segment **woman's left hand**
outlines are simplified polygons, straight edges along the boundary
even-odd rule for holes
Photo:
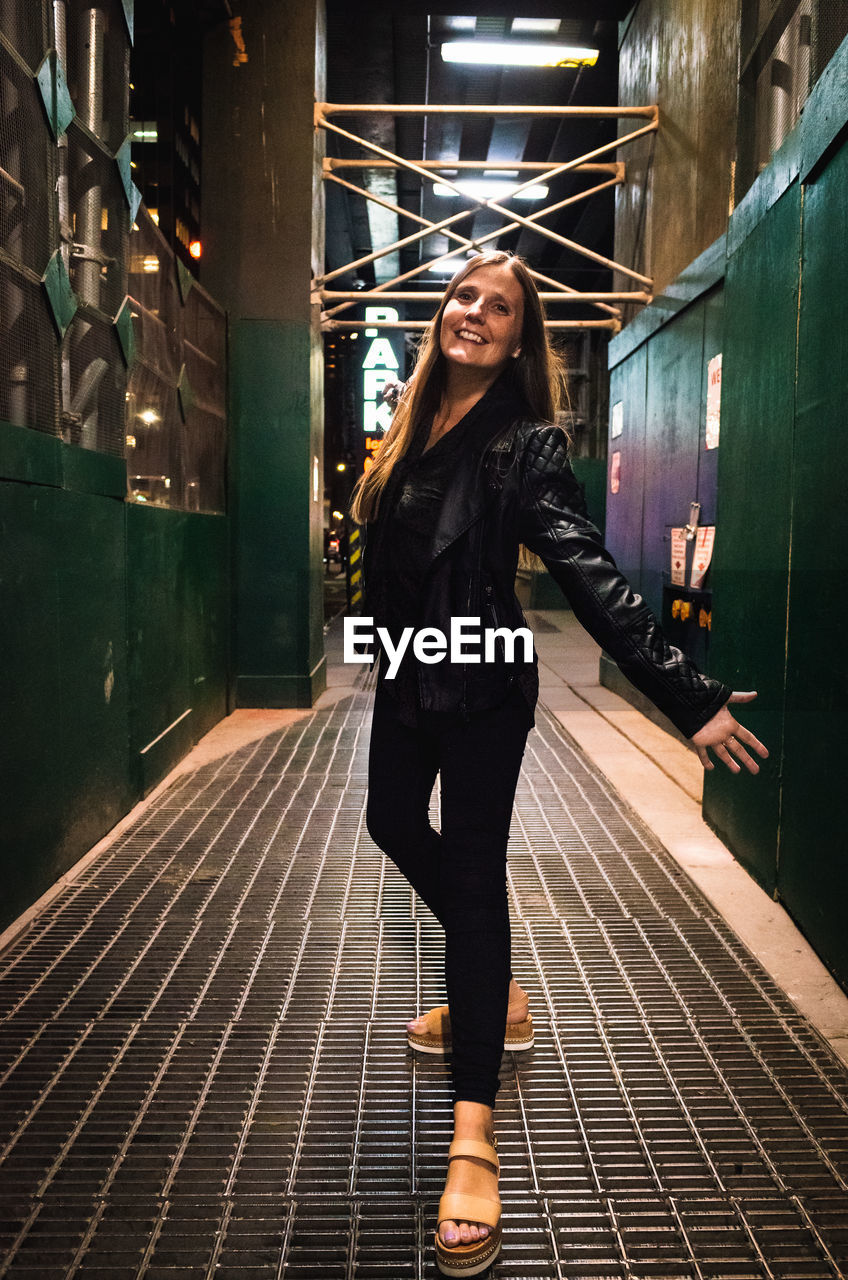
[[[730,704],[751,701],[757,696],[756,692],[733,692],[725,705],[691,739],[705,771],[715,768],[707,752],[708,747],[717,755],[733,773],[740,773],[742,764],[752,774],[759,773],[759,766],[746,749],[747,746],[762,757],[767,758],[769,753],[766,747],[748,730],[737,721],[728,709]]]

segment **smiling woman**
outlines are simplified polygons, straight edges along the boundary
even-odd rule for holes
[[[523,292],[515,276],[505,263],[494,263],[478,268],[456,288],[444,308],[440,332],[441,351],[447,360],[475,367],[502,371],[509,359],[519,357],[524,308]]]
[[[365,571],[369,644],[372,621],[381,653],[370,748],[367,826],[374,841],[393,860],[444,928],[447,1004],[408,1024],[408,1044],[428,1054],[452,1050],[455,1128],[444,1195],[439,1204],[436,1256],[440,1271],[451,1276],[477,1276],[499,1252],[501,1235],[493,1111],[502,1052],[530,1049],[535,1036],[527,996],[511,975],[506,853],[514,795],[538,691],[537,662],[513,588],[520,543],[537,553],[565,593],[578,619],[632,680],[697,746],[706,768],[710,746],[732,771],[759,768],[746,748],[765,756],[765,749],[727,710],[726,703],[750,699],[701,674],[683,653],[669,645],[652,614],[623,578],[587,518],[568,458],[568,441],[555,420],[562,376],[546,335],[542,306],[528,269],[519,258],[499,253],[474,256],[458,273],[443,298],[376,461],[356,486],[354,518],[368,523]],[[441,781],[441,830],[430,827],[429,801],[437,774]]]

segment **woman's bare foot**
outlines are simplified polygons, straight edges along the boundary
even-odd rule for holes
[[[510,982],[508,1010],[506,1024],[514,1024],[524,1022],[527,1018],[529,1010],[529,998],[513,977]],[[421,1017],[407,1023],[407,1031],[411,1034],[423,1035],[427,1033],[428,1029],[425,1018]]]
[[[463,1156],[454,1158],[449,1162],[445,1189],[446,1193],[463,1193],[493,1200],[497,1194],[498,1180],[495,1168],[485,1160]],[[493,1113],[491,1108],[478,1103],[460,1101],[455,1104],[454,1115],[455,1119],[454,1138],[493,1142]],[[490,1233],[490,1228],[484,1224],[445,1220],[439,1226],[439,1235],[443,1243],[449,1247],[484,1240]]]

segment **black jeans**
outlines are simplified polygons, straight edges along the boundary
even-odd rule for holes
[[[517,687],[502,706],[464,718],[459,715],[420,711],[415,729],[402,723],[391,695],[380,687],[376,696],[370,747],[367,827],[374,841],[397,866],[442,925],[445,932],[445,979],[451,1015],[453,1100],[475,1101],[493,1107],[503,1049],[510,974],[510,931],[506,879],[506,852],[514,795],[532,714]],[[428,807],[437,773],[441,775],[441,833],[430,827]]]

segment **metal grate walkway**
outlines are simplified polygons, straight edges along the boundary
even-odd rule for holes
[[[363,822],[369,693],[360,692],[178,780],[140,820],[56,898],[1,960],[2,1276],[52,1278],[276,1277],[280,1280],[395,1280],[436,1275],[431,1240],[450,1132],[449,1084],[444,1063],[406,1050],[404,1021],[442,999],[438,927],[367,838]],[[848,1275],[848,1079],[842,1066],[560,728],[541,711],[525,759],[510,850],[515,972],[529,992],[538,1034],[534,1051],[505,1059],[497,1115],[506,1244],[493,1273],[501,1278],[814,1279]]]

